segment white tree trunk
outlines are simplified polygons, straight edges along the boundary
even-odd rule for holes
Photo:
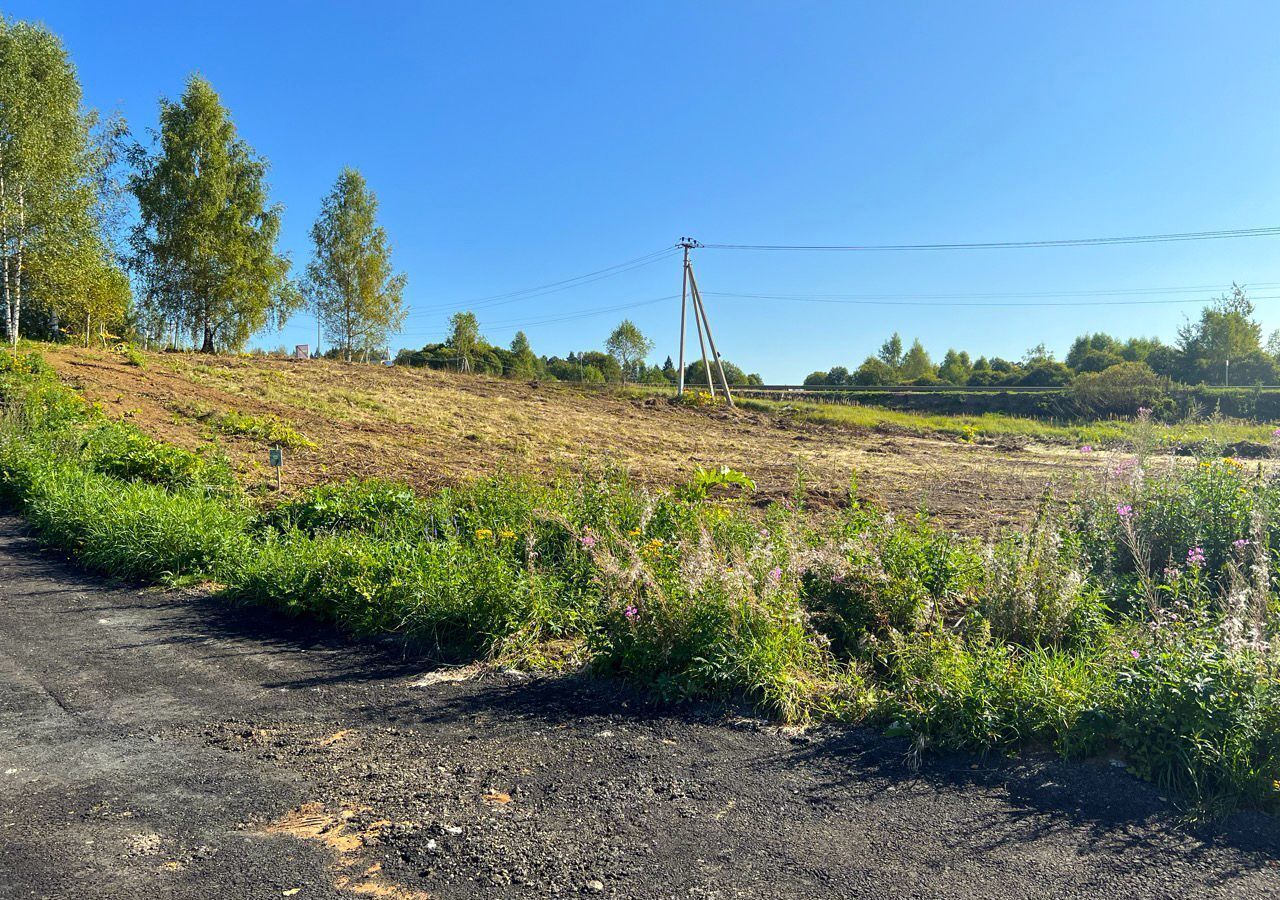
[[[20,181],[17,187],[18,211],[18,223],[15,271],[10,313],[10,341],[12,346],[16,348],[19,336],[22,293],[21,285],[23,262],[25,223],[25,211],[23,186]]]
[[[0,252],[3,256],[3,294],[5,334],[6,336],[12,331],[12,312],[10,301],[9,255],[8,213],[6,185],[2,170],[0,170]]]

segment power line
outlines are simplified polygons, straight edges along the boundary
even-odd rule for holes
[[[777,301],[851,305],[954,307],[1050,308],[1057,307],[1124,306],[1185,304],[1206,302],[1203,296],[1166,299],[1116,299],[1048,301],[1036,300],[1020,302],[1013,301],[929,299],[875,298],[871,297],[852,299],[829,296],[757,294],[726,292],[705,292],[710,295],[733,299]],[[1250,296],[1249,300],[1271,300],[1280,299],[1280,295]]]
[[[460,304],[452,303],[421,307],[412,311],[409,316],[436,314],[443,312],[493,307],[573,289],[591,284],[651,265],[673,256],[677,251],[673,246],[640,257],[580,275],[541,285],[475,299]]]
[[[779,245],[757,244],[705,244],[706,249],[766,251],[835,251],[858,252],[987,250],[1134,244],[1214,240],[1254,237],[1269,237],[1280,236],[1280,225],[1256,228],[1124,236],[1024,241],[917,244],[854,245]]]
[[[668,295],[660,297],[599,308],[583,310],[525,321],[513,320],[485,323],[483,327],[497,329],[518,328],[516,329],[534,328],[555,323],[574,320],[643,307],[671,300],[677,299],[679,295]],[[406,330],[400,335],[425,336],[445,335],[445,332],[434,330],[426,331]]]

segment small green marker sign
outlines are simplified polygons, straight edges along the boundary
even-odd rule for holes
[[[269,465],[275,468],[281,468],[283,464],[283,455],[282,450],[278,445],[269,449]]]

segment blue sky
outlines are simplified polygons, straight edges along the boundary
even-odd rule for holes
[[[708,243],[865,244],[1069,238],[1277,225],[1280,6],[1273,3],[555,3],[7,2],[8,16],[41,20],[65,39],[93,106],[123,112],[137,135],[154,126],[159,96],[177,97],[189,72],[200,71],[219,89],[244,138],[270,161],[272,196],[286,207],[283,242],[299,271],[309,255],[307,231],[342,165],[357,166],[377,192],[413,310],[398,347],[442,338],[448,313],[475,300],[592,271],[660,249],[687,233]],[[937,359],[950,346],[1014,358],[1042,340],[1059,353],[1084,329],[1171,337],[1192,304],[1072,307],[866,306],[732,298],[722,293],[1035,300],[1038,294],[1195,287],[1167,299],[1207,299],[1233,280],[1252,285],[1280,284],[1280,238],[1242,240],[1089,248],[940,253],[826,254],[698,251],[695,263],[723,355],[772,381],[790,381],[837,363],[853,368],[893,330],[920,338]],[[555,322],[550,319],[678,294],[680,269],[674,258],[571,290],[476,309],[487,338],[505,344],[522,323],[540,354],[597,347],[626,314],[656,340],[655,360],[675,351],[679,300]],[[263,345],[314,341],[314,321],[305,313]],[[1280,327],[1276,300],[1258,300],[1266,330]],[[1254,291],[1258,297],[1280,297],[1278,286]]]

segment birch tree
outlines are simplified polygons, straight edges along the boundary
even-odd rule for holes
[[[390,248],[385,230],[377,222],[377,199],[357,170],[348,167],[341,172],[331,192],[324,199],[320,213],[310,232],[315,246],[314,257],[308,265],[303,290],[329,341],[350,361],[354,353],[384,346],[390,334],[399,331],[407,314],[402,300],[406,277],[393,271]]]
[[[193,74],[179,102],[160,101],[159,149],[150,153],[139,147],[131,155],[138,171],[130,184],[139,206],[139,222],[132,234],[134,261],[141,280],[144,319],[171,324],[176,331],[193,335],[203,352],[240,348],[255,331],[280,327],[301,303],[301,296],[288,276],[291,261],[275,251],[280,228],[281,206],[268,204],[265,163],[239,136],[226,108],[208,81]]]
[[[22,331],[24,313],[34,300],[54,322],[67,312],[67,304],[105,296],[121,316],[129,293],[111,246],[103,239],[102,176],[110,161],[110,150],[124,126],[114,123],[101,141],[94,137],[95,114],[83,108],[81,88],[74,68],[59,39],[43,27],[0,19],[0,293],[4,334],[15,345]]]

